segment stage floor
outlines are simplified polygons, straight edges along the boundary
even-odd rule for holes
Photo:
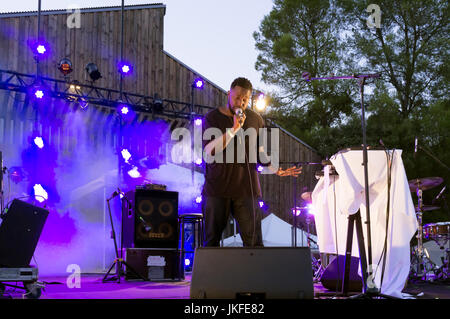
[[[40,299],[104,299],[190,299],[190,287],[191,273],[187,273],[184,281],[145,282],[147,281],[129,281],[122,279],[120,283],[114,282],[102,282],[104,274],[81,274],[80,287],[76,287],[70,288],[67,283],[68,277],[40,277],[38,281],[44,283],[45,287],[42,289]],[[403,292],[413,295],[416,299],[450,299],[450,283],[436,282],[432,283],[428,282],[419,282],[417,283],[409,283]],[[315,299],[347,299],[343,297],[337,296],[335,292],[325,289],[320,282],[314,284]],[[10,287],[6,287],[5,296],[14,299],[23,299],[24,290]],[[17,286],[21,286],[20,282]]]

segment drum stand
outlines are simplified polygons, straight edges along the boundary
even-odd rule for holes
[[[427,273],[435,268],[434,264],[425,253],[423,245],[423,221],[422,223],[423,210],[422,189],[416,188],[416,193],[418,197],[418,211],[416,212],[418,223],[417,244],[416,248],[413,250],[412,255],[413,257],[411,261],[411,274],[413,278],[418,278],[422,280],[427,280]]]

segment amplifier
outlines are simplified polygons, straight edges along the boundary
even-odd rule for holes
[[[161,248],[157,249],[149,248],[126,248],[124,251],[124,259],[130,267],[125,266],[125,276],[126,280],[132,280],[139,279],[130,268],[131,268],[141,276],[151,281],[179,281],[183,279],[184,275],[180,262],[180,251],[177,249]]]

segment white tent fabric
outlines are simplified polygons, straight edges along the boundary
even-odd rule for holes
[[[262,220],[261,225],[262,229],[263,243],[265,247],[292,247],[292,226],[275,215],[271,213]],[[223,247],[234,247],[243,245],[242,240],[239,234],[235,236],[231,236],[223,240]],[[297,233],[297,247],[307,246],[307,233],[299,229],[296,229]],[[317,237],[314,235],[310,235],[311,239],[317,242]],[[316,248],[315,242],[311,242],[311,248]]]

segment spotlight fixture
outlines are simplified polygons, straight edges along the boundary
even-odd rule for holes
[[[41,149],[44,147],[44,143],[42,137],[38,136],[33,139],[35,140],[33,140],[36,146]]]
[[[28,41],[28,45],[29,45],[36,59],[41,59],[45,58],[49,55],[50,51],[50,49],[49,44],[42,40],[37,41],[33,40],[29,40],[31,41]]]
[[[197,196],[195,200],[196,203],[200,204],[202,201],[202,196]]]
[[[256,106],[256,110],[259,112],[263,112],[266,108],[267,104],[264,93],[260,93],[257,98],[255,106]]]
[[[37,102],[39,102],[41,103],[48,98],[48,92],[44,86],[38,83],[35,83],[28,88],[28,93],[31,99]]]
[[[161,113],[163,110],[163,102],[162,100],[157,93],[155,93],[153,101],[153,108],[154,112]]]
[[[48,195],[47,191],[43,188],[41,184],[35,184],[33,187],[35,199],[41,203],[47,200],[48,200]]]
[[[198,89],[202,89],[204,86],[204,80],[201,78],[196,78],[193,83],[192,86],[194,88]]]
[[[99,79],[100,78],[102,78],[101,73],[100,73],[96,64],[91,62],[86,65],[86,70],[93,82]]]
[[[118,65],[118,69],[121,74],[125,76],[125,75],[129,75],[131,74],[133,70],[133,66],[129,63],[124,61],[120,61]]]
[[[197,118],[194,120],[194,124],[197,126],[201,126],[202,124],[202,119],[201,118]]]
[[[72,66],[72,65],[71,61],[67,58],[62,58],[59,63],[58,68],[63,75],[66,76],[73,71]]]

